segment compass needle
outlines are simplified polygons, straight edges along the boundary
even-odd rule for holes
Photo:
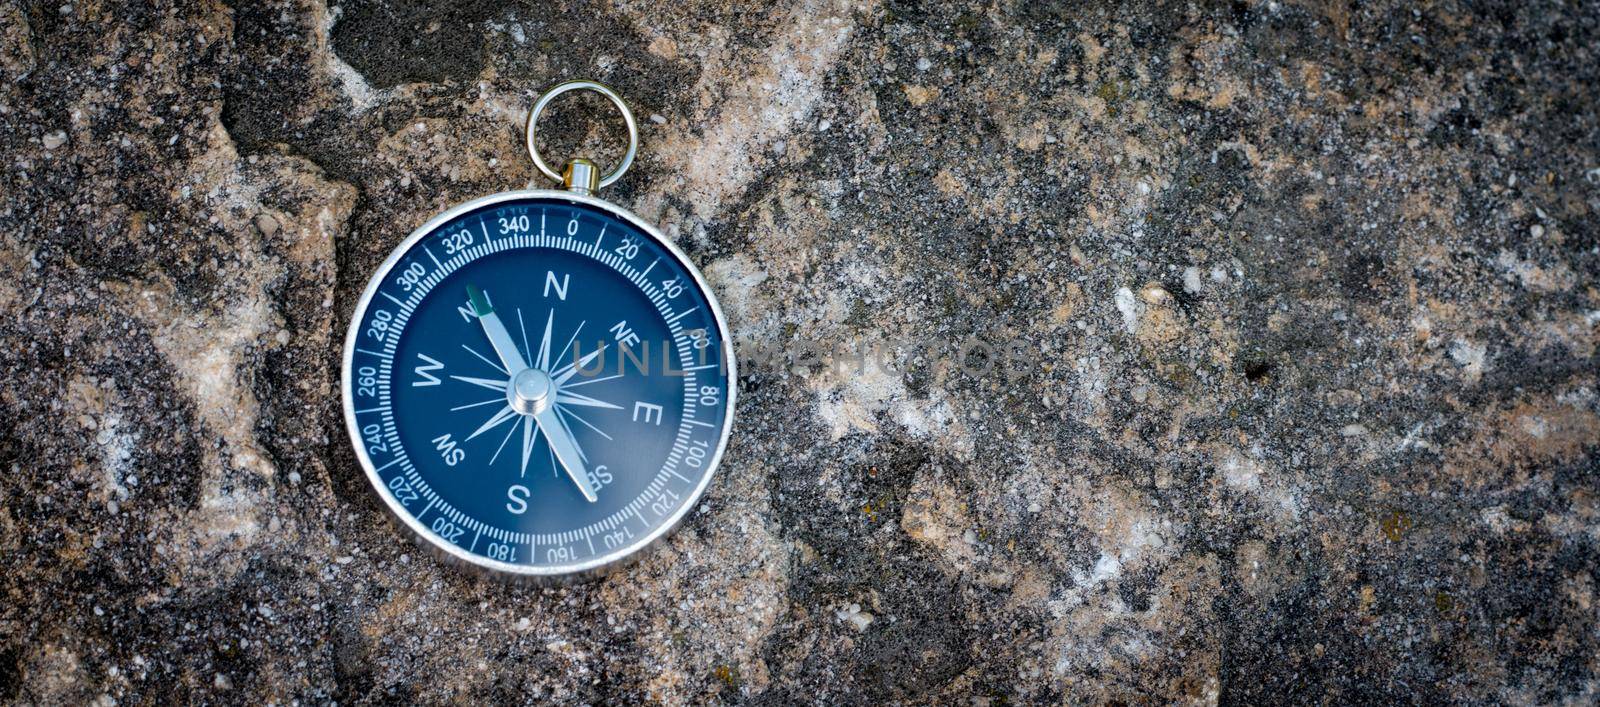
[[[529,115],[528,143],[540,173],[563,180],[564,190],[530,188],[491,195],[452,207],[413,230],[373,274],[356,305],[345,340],[340,381],[347,430],[358,462],[387,512],[432,551],[487,573],[540,580],[584,576],[614,566],[667,534],[689,514],[714,481],[733,424],[737,375],[726,320],[701,272],[658,228],[595,194],[632,163],[633,145],[609,175],[584,158],[569,161],[564,178],[539,159],[533,131],[548,99],[572,88],[596,89],[622,107],[630,141],[638,137],[632,115],[610,89],[591,82],[567,82],[542,95]],[[652,370],[649,359],[651,351],[671,357],[666,369]]]
[[[498,315],[489,303],[486,293],[474,286],[468,284],[469,303],[473,313],[478,319],[491,345],[503,364],[502,372],[512,373],[523,370],[529,367],[516,347],[514,342]]]
[[[588,472],[582,457],[582,453],[553,406],[548,406],[534,415],[542,433],[550,444],[560,464],[585,498],[592,503],[598,500],[596,492],[588,478]]]

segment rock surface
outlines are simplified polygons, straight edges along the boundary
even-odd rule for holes
[[[1590,703],[1600,698],[1600,289],[1600,4],[1242,2],[1147,5],[847,3],[423,3],[405,0],[137,3],[0,1],[0,379],[0,702],[464,701],[946,703],[1360,701]],[[623,574],[563,588],[518,588],[472,578],[436,562],[390,527],[343,434],[337,392],[339,340],[365,278],[406,232],[449,205],[534,178],[520,144],[523,113],[542,86],[583,75],[612,83],[646,119],[639,163],[607,196],[664,227],[713,280],[742,350],[816,339],[851,342],[930,335],[948,343],[899,373],[750,366],[742,378],[738,425],[718,481],[684,528]],[[952,363],[966,337],[1021,341],[1033,362],[1016,378]],[[575,102],[549,131],[604,146],[617,124],[591,125]]]

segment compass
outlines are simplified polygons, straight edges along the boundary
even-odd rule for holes
[[[638,139],[631,113],[614,91],[593,82],[568,82],[544,94],[529,115],[528,145],[541,172],[560,179],[564,187],[498,193],[451,208],[412,232],[377,270],[358,302],[343,354],[343,404],[349,434],[370,483],[405,530],[447,558],[501,575],[544,579],[591,574],[614,566],[669,532],[694,505],[710,483],[726,445],[733,418],[735,363],[724,317],[706,282],[681,251],[641,218],[592,194],[626,170]],[[561,175],[549,169],[533,146],[538,115],[552,97],[577,88],[600,91],[623,110],[631,145],[621,165],[603,179],[589,160],[572,160]]]

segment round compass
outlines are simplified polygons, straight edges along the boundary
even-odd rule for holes
[[[343,400],[348,429],[366,473],[390,511],[426,544],[474,566],[514,575],[548,577],[594,572],[627,557],[668,532],[692,507],[708,485],[726,444],[732,420],[735,367],[726,325],[711,291],[683,254],[646,223],[621,208],[579,191],[534,190],[498,194],[467,203],[438,216],[410,235],[375,274],[357,305],[343,356]]]

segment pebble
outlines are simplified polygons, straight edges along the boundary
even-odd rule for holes
[[[61,146],[68,140],[65,131],[58,130],[44,136],[42,140],[44,148],[48,150],[53,150]]]
[[[835,612],[836,617],[841,621],[850,625],[858,631],[863,631],[875,620],[875,616],[869,612],[862,611],[859,603],[852,603],[843,607]]]
[[[269,214],[258,214],[254,219],[254,224],[258,231],[264,236],[269,238],[275,235],[280,230],[280,225],[276,219]]]

